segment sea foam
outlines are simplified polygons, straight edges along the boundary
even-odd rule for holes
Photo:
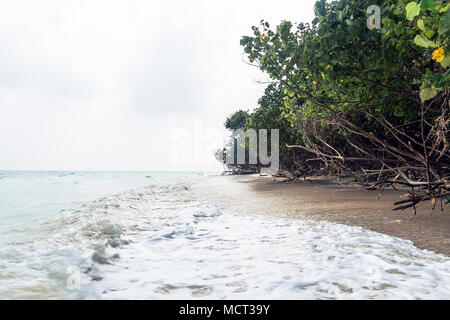
[[[447,299],[450,295],[450,261],[448,257],[414,247],[412,242],[369,231],[365,229],[326,222],[306,221],[223,211],[219,205],[198,198],[189,191],[189,186],[202,177],[192,176],[157,178],[129,190],[102,196],[75,208],[68,208],[57,215],[48,217],[30,230],[36,235],[21,241],[14,241],[14,232],[8,235],[10,241],[0,249],[0,298],[139,299],[410,299]],[[73,266],[79,268],[79,285],[76,289],[68,286],[68,271]],[[75,174],[61,178],[83,181]]]

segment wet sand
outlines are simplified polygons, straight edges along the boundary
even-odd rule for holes
[[[220,203],[226,211],[257,214],[266,214],[299,219],[323,220],[347,225],[358,226],[374,231],[413,241],[417,247],[450,256],[450,205],[444,205],[444,212],[439,208],[433,212],[429,202],[418,207],[417,216],[412,216],[412,208],[404,211],[391,211],[394,201],[401,200],[406,191],[385,190],[378,200],[378,191],[369,191],[354,185],[342,185],[321,180],[305,182],[287,183],[273,182],[273,178],[256,175],[242,175],[240,176],[219,176],[211,177],[193,186],[192,190],[199,196]]]

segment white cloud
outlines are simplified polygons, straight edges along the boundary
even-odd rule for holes
[[[172,161],[173,148],[172,133],[176,130],[192,132],[195,121],[201,121],[204,132],[215,131],[220,137],[224,117],[238,108],[253,108],[264,88],[253,80],[266,78],[259,71],[243,63],[242,49],[239,45],[240,36],[251,34],[251,27],[264,18],[274,25],[285,19],[296,21],[311,21],[314,1],[154,1],[18,1],[0,2],[0,169],[133,170],[212,169],[217,165],[197,163],[178,165]],[[205,138],[209,147],[215,144]]]

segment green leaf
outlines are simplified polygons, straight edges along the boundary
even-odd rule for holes
[[[442,67],[445,68],[447,68],[450,64],[450,54],[446,54],[443,60],[440,62]]]
[[[424,30],[425,28],[423,19],[418,19],[417,21],[417,25],[420,30]]]
[[[439,29],[438,33],[441,35],[449,30],[450,30],[450,11],[447,11],[444,15],[443,20],[439,28]]]
[[[410,2],[406,7],[406,18],[410,21],[414,19],[420,12],[420,6],[415,2]]]
[[[431,30],[426,30],[428,31],[424,32],[425,36],[429,39],[433,37],[434,33],[435,34],[433,30],[429,29]]]
[[[433,88],[425,88],[420,91],[420,98],[422,102],[424,102],[432,98],[437,95],[437,90]]]
[[[423,47],[428,48],[431,46],[433,46],[433,42],[428,39],[423,35],[416,35],[416,37],[414,39],[414,43],[419,46]]]
[[[450,27],[446,26],[443,24],[442,24],[439,29],[438,32],[439,35],[441,35],[449,31],[450,29]]]
[[[420,4],[420,8],[425,11],[426,10],[434,10],[436,7],[436,2],[435,4],[434,0],[422,0]]]

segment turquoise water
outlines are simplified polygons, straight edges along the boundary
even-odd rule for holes
[[[88,288],[74,293],[65,290],[66,270],[70,265],[80,265],[84,254],[91,254],[92,250],[105,245],[105,237],[95,235],[109,232],[109,228],[123,229],[120,223],[120,211],[115,215],[109,213],[107,209],[109,203],[147,186],[163,185],[169,181],[200,177],[200,173],[184,172],[81,172],[59,171],[0,171],[0,299],[29,298],[82,298],[91,296]]]
[[[152,182],[179,176],[187,175],[190,173],[174,172],[64,172],[53,171],[49,172],[41,171],[0,171],[0,244],[10,241],[29,240],[38,235],[39,226],[62,214],[79,209],[100,197],[115,194],[144,186]]]

